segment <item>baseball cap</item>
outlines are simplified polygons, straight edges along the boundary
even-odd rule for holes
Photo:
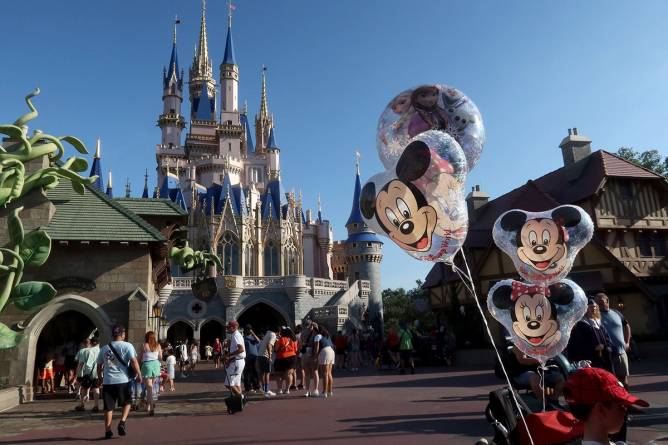
[[[648,407],[649,403],[631,394],[626,390],[621,382],[611,373],[603,369],[590,367],[577,370],[569,376],[564,389],[564,395],[569,404],[574,405],[593,405],[597,402],[618,402],[627,406],[636,405],[644,407]]]
[[[237,329],[239,328],[239,324],[235,319],[231,320],[227,323],[227,327],[231,327],[235,329]]]

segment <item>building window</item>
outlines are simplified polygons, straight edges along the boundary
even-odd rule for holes
[[[298,257],[297,250],[292,240],[293,239],[289,239],[286,245],[284,252],[284,275],[294,275],[299,273],[298,262]]]
[[[650,234],[646,232],[642,232],[637,234],[637,241],[639,256],[644,257],[649,257],[653,256],[651,247],[651,243]]]
[[[228,151],[231,151],[232,149],[231,143],[228,143]]]
[[[355,248],[357,247],[357,243],[352,243],[352,247]]]
[[[252,276],[254,271],[253,264],[253,246],[250,244],[246,244],[244,251],[244,276]]]
[[[264,276],[274,276],[279,274],[278,251],[273,241],[269,241],[266,245],[264,251]]]
[[[225,232],[218,246],[218,254],[221,260],[223,267],[222,275],[240,275],[239,246],[238,240],[230,231]]]
[[[634,196],[633,192],[633,188],[631,182],[627,180],[624,180],[619,182],[620,191],[621,197],[624,200],[632,200]]]
[[[372,242],[367,242],[367,247],[372,247]]]
[[[654,256],[666,256],[666,238],[665,233],[661,232],[657,232],[650,235],[650,242],[654,250]]]
[[[354,278],[356,281],[360,279],[360,274],[359,272],[355,272],[354,274]]]
[[[173,108],[170,109],[170,114],[175,114],[175,109]]]

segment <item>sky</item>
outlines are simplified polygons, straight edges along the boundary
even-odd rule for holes
[[[487,142],[479,164],[468,174],[467,189],[477,184],[494,198],[563,165],[558,145],[572,126],[591,138],[593,149],[617,150],[621,146],[657,150],[668,155],[668,26],[668,2],[547,1],[307,0],[236,0],[233,24],[235,50],[240,72],[240,104],[247,100],[251,117],[259,110],[261,66],[267,65],[269,111],[274,114],[276,139],[281,150],[282,178],[285,190],[303,191],[305,207],[315,208],[320,193],[325,217],[331,221],[336,239],[346,239],[345,223],[350,212],[354,182],[356,148],[360,150],[362,182],[382,169],[374,144],[377,121],[388,101],[402,90],[424,83],[444,83],[459,88],[477,104],[485,123]],[[144,170],[149,169],[151,190],[155,183],[155,147],[161,140],[156,121],[161,111],[162,71],[169,61],[174,14],[183,20],[178,29],[178,60],[187,73],[199,32],[200,0],[89,1],[2,0],[0,122],[10,123],[26,111],[23,97],[37,85],[43,93],[34,101],[41,116],[30,125],[47,133],[76,135],[93,149],[97,138],[102,138],[102,168],[113,171],[115,194],[121,194],[127,177],[136,196],[142,192]],[[423,279],[432,265],[412,259],[389,241],[385,243],[382,267],[383,287],[413,287],[416,279]],[[209,49],[217,79],[223,55],[227,25],[225,1],[207,1]]]

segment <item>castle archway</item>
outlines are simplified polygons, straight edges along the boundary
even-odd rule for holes
[[[225,332],[224,325],[219,319],[209,319],[202,324],[199,331],[200,337],[199,346],[201,357],[205,359],[205,348],[207,344],[213,345],[216,338],[219,338],[222,342],[225,338]]]
[[[281,326],[290,326],[289,318],[276,307],[264,301],[260,301],[254,303],[242,311],[238,316],[238,320],[241,330],[248,324],[252,326],[254,331],[259,334],[266,328],[270,328],[275,329]]]
[[[167,338],[170,344],[174,346],[180,341],[187,341],[190,345],[194,338],[194,333],[193,326],[188,323],[184,321],[177,321],[168,328],[167,333]]]

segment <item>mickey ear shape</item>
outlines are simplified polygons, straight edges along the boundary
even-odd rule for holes
[[[429,167],[431,160],[431,154],[429,148],[425,142],[417,140],[410,143],[403,152],[396,166],[396,174],[399,179],[405,182],[414,181],[422,177]]]
[[[576,226],[580,223],[581,219],[581,215],[578,209],[571,206],[562,206],[555,208],[551,215],[553,220],[554,220],[559,224],[565,227],[572,227]]]
[[[492,300],[495,306],[501,309],[508,309],[514,304],[511,297],[512,287],[509,285],[501,285],[495,289],[492,295]]]
[[[563,282],[559,282],[549,286],[550,296],[548,298],[556,304],[563,305],[567,305],[571,303],[575,296],[574,290],[567,284]]]
[[[360,202],[360,208],[363,216],[367,219],[373,218],[375,211],[376,190],[374,182],[369,182],[364,185],[361,191]]]
[[[523,212],[515,210],[506,213],[503,217],[500,222],[501,228],[506,231],[515,231],[519,229],[523,226],[527,219],[527,215]]]

